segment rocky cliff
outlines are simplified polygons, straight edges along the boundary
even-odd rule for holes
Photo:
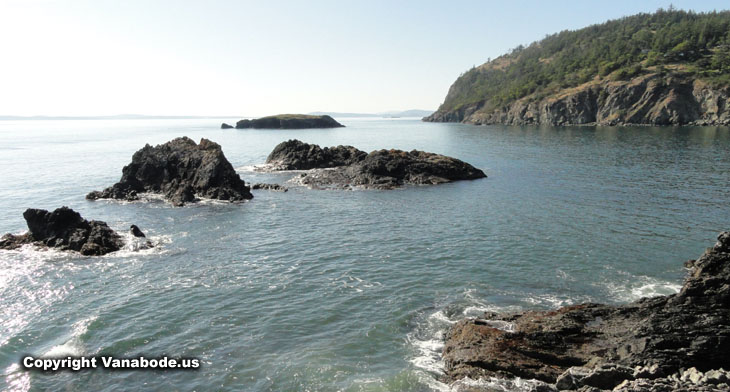
[[[730,368],[730,231],[719,235],[718,242],[698,259],[687,263],[690,271],[680,292],[674,295],[644,299],[621,306],[585,304],[564,307],[553,311],[529,311],[511,314],[486,314],[479,318],[460,321],[449,330],[443,354],[448,381],[494,377],[535,379],[556,384],[559,390],[578,389],[585,386],[601,390],[612,389],[624,381],[661,379],[670,387],[656,390],[701,390],[681,388],[681,380],[673,380],[671,375],[692,367],[701,372]],[[642,381],[627,390],[652,390],[651,383]],[[699,372],[698,380],[705,376]]]
[[[453,109],[443,107],[423,120],[435,122],[460,122],[472,124],[537,125],[574,125],[585,124],[608,125],[730,125],[730,110],[728,106],[730,87],[714,88],[701,80],[679,75],[666,77],[650,72],[627,81],[595,80],[570,89],[562,90],[556,94],[541,98],[532,95],[495,109],[488,108],[485,101],[479,102]]]

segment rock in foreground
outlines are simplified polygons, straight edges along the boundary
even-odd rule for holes
[[[487,177],[482,171],[460,160],[437,154],[414,150],[409,152],[398,150],[378,150],[368,154],[351,146],[340,146],[329,148],[322,148],[295,140],[280,143],[267,158],[267,163],[277,170],[293,170],[324,169],[328,170],[315,170],[302,174],[299,180],[302,184],[314,187],[359,187],[381,189],[390,189],[409,184],[437,184],[461,180],[469,180]]]
[[[712,369],[730,369],[730,231],[719,235],[717,244],[692,263],[692,271],[678,294],[663,297],[647,298],[622,306],[587,304],[564,307],[554,311],[530,311],[512,314],[485,314],[483,318],[459,321],[448,333],[443,355],[447,380],[453,381],[468,377],[473,379],[490,377],[535,379],[556,384],[559,389],[597,388],[601,390],[610,390],[627,380],[622,390],[649,390],[645,381],[630,382],[636,379],[661,379],[691,366],[715,378]],[[495,328],[507,322],[510,330]]]
[[[128,200],[138,200],[138,193],[147,192],[163,194],[165,198],[177,206],[196,201],[198,197],[232,201],[239,201],[253,198],[249,188],[236,172],[224,155],[220,145],[207,139],[201,139],[199,145],[185,136],[154,147],[147,145],[133,155],[131,163],[123,168],[122,176],[119,182],[103,190],[89,193],[86,198],[90,200],[105,198]]]
[[[251,120],[245,119],[241,120],[236,123],[236,129],[256,128],[275,129],[295,129],[318,128],[334,128],[345,127],[330,116],[326,115],[319,116],[315,115],[291,114],[280,114]]]
[[[41,209],[27,209],[23,214],[29,229],[28,233],[21,235],[7,234],[0,239],[0,249],[15,249],[25,244],[34,244],[62,250],[76,251],[84,255],[102,255],[119,250],[125,245],[122,237],[108,226],[104,221],[88,221],[80,216],[78,212],[64,206],[51,212]]]

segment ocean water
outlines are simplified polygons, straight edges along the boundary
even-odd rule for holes
[[[619,303],[678,291],[685,273],[682,264],[712,244],[718,231],[730,229],[730,132],[729,128],[593,127],[545,128],[422,123],[416,119],[341,119],[347,128],[312,130],[218,130],[221,120],[0,121],[0,233],[25,231],[22,213],[28,207],[51,209],[66,205],[90,219],[99,219],[122,231],[137,223],[159,246],[148,251],[125,250],[101,257],[87,257],[26,247],[19,251],[0,251],[0,390],[37,390],[402,391],[450,390],[451,386],[440,382],[443,334],[454,321],[488,310],[550,309],[584,301]],[[146,143],[158,144],[179,136],[216,140],[246,182],[285,182],[297,173],[261,173],[253,170],[279,142],[292,138],[322,145],[350,144],[366,151],[383,148],[420,149],[458,157],[484,170],[489,178],[435,186],[417,186],[391,191],[321,191],[292,186],[287,193],[255,191],[253,201],[235,204],[207,201],[177,209],[160,200],[147,202],[85,201],[84,194],[116,183],[132,154]],[[194,371],[133,371],[27,372],[20,367],[20,358],[24,355],[184,356],[201,358],[202,367]],[[519,380],[496,388],[519,388],[527,383]]]

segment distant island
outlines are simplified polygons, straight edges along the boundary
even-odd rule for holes
[[[533,124],[560,125],[583,124],[614,125],[730,125],[730,111],[726,105],[730,93],[730,12],[695,13],[675,10],[671,8],[650,14],[643,13],[572,31],[564,31],[547,37],[526,47],[520,46],[506,54],[472,69],[461,75],[450,88],[443,104],[423,121],[518,125]]]
[[[422,117],[430,115],[434,110],[409,109],[411,110],[397,111],[390,111],[374,113],[361,113],[339,112],[312,112],[307,114],[314,115],[329,115],[333,117],[374,117],[387,118],[410,117]]]
[[[244,119],[237,122],[235,128],[238,129],[254,128],[273,129],[295,129],[318,128],[335,128],[344,126],[328,115],[320,115],[322,116],[299,114],[278,114],[280,115],[269,116],[251,120]],[[221,126],[222,129],[233,128],[229,124],[223,123]]]
[[[188,116],[166,115],[151,115],[129,114],[118,114],[120,115],[96,116],[48,116],[44,115],[28,116],[0,115],[0,121],[23,121],[28,120],[32,121],[49,120],[159,120],[182,119],[205,119],[228,118],[234,118],[240,116]]]

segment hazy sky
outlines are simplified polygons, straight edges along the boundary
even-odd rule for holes
[[[526,44],[563,29],[574,29],[639,12],[651,12],[670,3],[662,1],[409,1],[193,1],[118,0],[60,1],[0,0],[0,115],[106,115],[126,113],[172,115],[257,115],[312,111],[371,112],[416,108],[435,109],[443,100],[450,84],[463,72],[520,44]],[[672,1],[675,7],[700,11],[728,8],[728,1]]]

